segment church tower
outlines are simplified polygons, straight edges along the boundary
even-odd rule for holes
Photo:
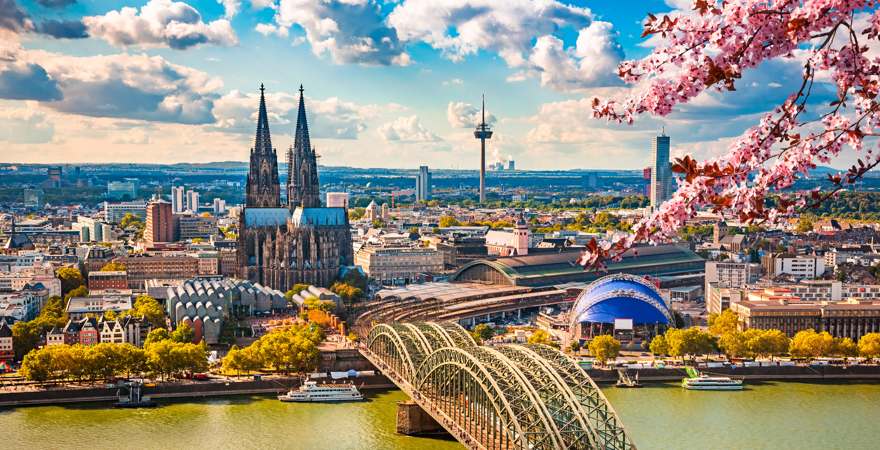
[[[311,147],[304,103],[304,90],[301,84],[294,144],[288,154],[288,203],[291,210],[300,206],[304,208],[315,208],[320,207],[319,188],[315,148]]]
[[[264,94],[264,87],[261,83],[260,90],[261,91],[257,127],[254,146],[251,150],[249,171],[247,179],[246,196],[246,206],[257,208],[273,208],[281,206],[280,195],[280,184],[278,174],[276,149],[272,148]]]

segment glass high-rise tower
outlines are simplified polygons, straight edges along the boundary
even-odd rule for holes
[[[656,208],[671,197],[673,190],[673,179],[670,161],[670,137],[664,133],[654,138],[653,145],[653,164],[651,175],[650,203],[652,208]]]
[[[431,199],[431,174],[428,166],[420,166],[418,176],[417,174],[416,193],[417,201],[426,201]]]

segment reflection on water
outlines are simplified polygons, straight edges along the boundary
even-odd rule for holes
[[[130,448],[161,449],[282,449],[327,450],[462,449],[455,441],[401,436],[395,433],[396,402],[407,398],[400,391],[369,392],[369,402],[337,404],[289,404],[263,396],[166,403],[159,408],[139,410],[114,409],[101,405],[40,407],[0,410],[0,449],[85,448],[115,449]],[[641,389],[603,388],[619,415],[639,450],[665,449],[876,449],[880,440],[880,384],[749,383],[747,390],[739,392],[688,391],[675,384],[649,385]]]
[[[648,385],[640,389],[603,388],[605,395],[613,405],[639,450],[672,449],[876,449],[880,440],[880,428],[876,425],[880,414],[880,384],[823,384],[788,382],[747,382],[747,389],[742,391],[692,391],[681,388],[679,384]]]
[[[156,409],[115,409],[102,405],[81,405],[22,408],[0,412],[1,448],[18,449],[22,448],[109,449],[135,448],[156,449],[334,449],[404,450],[415,449],[462,449],[456,441],[402,436],[395,433],[397,401],[405,400],[406,396],[399,391],[367,392],[369,400],[364,402],[333,404],[283,403],[267,396],[237,397],[190,402],[164,403]]]

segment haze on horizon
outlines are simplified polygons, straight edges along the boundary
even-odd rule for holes
[[[424,163],[434,168],[477,169],[480,148],[472,133],[483,91],[496,133],[488,146],[488,163],[512,158],[521,169],[638,169],[650,165],[651,139],[663,126],[672,138],[673,157],[692,152],[698,159],[723,153],[729,141],[784,98],[801,79],[798,62],[770,61],[745,76],[736,92],[704,94],[663,120],[646,117],[629,127],[591,119],[590,102],[594,96],[621,96],[629,90],[615,75],[619,61],[645,56],[657,41],[639,38],[646,14],[691,9],[691,0],[651,0],[621,8],[618,1],[446,0],[361,1],[249,0],[131,0],[0,0],[0,162],[35,163],[154,163],[246,161],[253,142],[260,82],[265,83],[273,145],[281,152],[291,145],[298,86],[304,84],[313,141],[325,166],[415,168]],[[835,162],[839,167],[852,163],[845,158]]]

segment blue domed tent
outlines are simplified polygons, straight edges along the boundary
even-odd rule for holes
[[[625,274],[615,274],[606,276],[594,282],[580,294],[572,309],[571,318],[571,323],[614,323],[615,319],[632,319],[634,326],[645,325],[668,325],[672,320],[671,314],[658,289],[642,278]]]

